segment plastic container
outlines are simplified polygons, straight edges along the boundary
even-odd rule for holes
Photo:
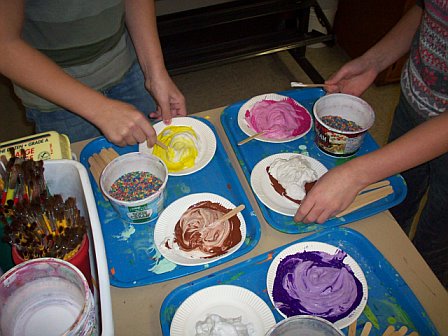
[[[94,299],[87,281],[81,271],[70,263],[57,258],[37,258],[19,264],[0,277],[0,330],[0,334],[6,336],[34,335],[61,336],[86,336],[97,335],[97,324]]]
[[[335,157],[348,157],[355,154],[360,147],[367,132],[373,125],[375,118],[374,112],[370,105],[359,97],[346,94],[329,94],[318,99],[313,106],[313,111],[315,119],[315,141],[319,149],[325,153]],[[328,116],[335,118],[342,118],[346,122],[353,122],[361,128],[357,130],[345,130],[333,127],[321,119]]]
[[[79,162],[72,160],[49,160],[44,162],[44,176],[49,190],[51,194],[60,194],[65,199],[70,196],[76,198],[77,207],[80,211],[81,215],[85,217],[90,229],[88,233],[90,243],[89,248],[90,265],[94,290],[93,292],[98,324],[98,335],[113,336],[114,332],[112,314],[109,276],[103,236],[93,193],[86,168]]]
[[[269,330],[265,336],[296,336],[300,335],[313,336],[343,336],[344,334],[337,328],[331,323],[322,318],[311,316],[301,315],[297,315],[285,319],[281,321]]]
[[[119,215],[122,220],[134,224],[141,224],[150,222],[156,220],[163,210],[166,197],[166,186],[168,179],[168,170],[164,162],[159,158],[153,155],[139,152],[132,152],[120,156],[111,161],[105,168],[101,175],[100,182],[101,189]],[[110,194],[110,190],[115,181],[124,175],[133,172],[146,172],[151,174],[158,178],[162,181],[162,185],[154,193],[147,197],[133,201],[120,200],[115,198]]]

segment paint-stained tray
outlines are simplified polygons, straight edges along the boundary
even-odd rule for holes
[[[334,227],[313,234],[307,237],[280,247],[225,269],[183,285],[173,290],[165,299],[161,306],[160,317],[163,335],[169,335],[170,325],[176,311],[185,299],[204,288],[220,284],[240,286],[250,290],[266,302],[272,311],[277,322],[283,319],[272,304],[267,291],[266,280],[268,270],[272,260],[287,247],[299,242],[312,241],[327,243],[340,248],[347,253],[359,264],[366,278],[368,287],[368,298],[366,306],[357,323],[357,334],[360,334],[365,322],[370,321],[373,325],[370,335],[381,335],[391,323],[397,329],[404,325],[411,331],[417,331],[419,335],[439,335],[424,309],[409,287],[398,273],[392,266],[368,239],[353,229]],[[344,328],[343,333],[348,334],[348,328]]]
[[[335,158],[324,153],[318,148],[314,141],[315,134],[314,127],[303,137],[294,141],[282,143],[273,143],[254,140],[238,147],[238,142],[248,137],[238,126],[238,113],[240,108],[247,100],[229,106],[224,110],[220,117],[223,128],[238,159],[240,165],[249,184],[252,170],[258,162],[267,157],[279,153],[298,153],[307,155],[321,162],[326,168],[330,169],[347,161],[354,157],[366,154],[378,148],[377,144],[370,134],[366,134],[362,145],[356,155],[350,158]],[[256,197],[262,213],[268,224],[282,232],[294,234],[320,230],[341,225],[368,217],[386,210],[399,203],[404,199],[407,189],[405,182],[399,174],[388,178],[395,193],[342,217],[330,219],[322,225],[295,223],[293,217],[280,214],[268,208]],[[293,98],[306,108],[311,114],[314,102],[326,93],[320,89],[302,89],[280,92],[279,94]]]
[[[129,225],[119,219],[116,213],[112,208],[110,202],[104,198],[92,175],[89,173],[104,237],[107,260],[109,269],[110,283],[117,287],[133,287],[157,283],[192,274],[221,264],[245,254],[252,250],[260,239],[260,227],[257,217],[253,215],[253,210],[214,128],[208,120],[198,118],[209,126],[215,134],[217,143],[216,153],[211,161],[201,170],[193,174],[182,176],[170,176],[167,185],[167,197],[166,206],[186,195],[194,193],[208,192],[220,195],[235,204],[245,204],[246,208],[242,211],[246,224],[246,238],[243,244],[239,249],[229,256],[209,264],[197,266],[183,266],[177,265],[165,259],[155,247],[153,237],[155,221],[148,224],[139,224]],[[89,170],[88,158],[95,153],[99,153],[102,148],[113,147],[120,155],[134,151],[138,151],[138,146],[118,147],[107,141],[104,137],[100,137],[87,144],[80,154],[80,162]]]

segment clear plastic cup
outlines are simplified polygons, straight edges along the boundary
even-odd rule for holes
[[[338,328],[328,321],[324,319],[318,317],[305,315],[298,315],[287,318],[283,320],[278,323],[267,332],[265,336],[337,336],[342,336],[344,335]]]

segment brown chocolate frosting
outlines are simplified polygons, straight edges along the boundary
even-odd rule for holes
[[[218,203],[207,201],[203,201],[190,206],[184,213],[176,224],[174,233],[175,237],[174,242],[178,244],[179,248],[184,251],[188,251],[199,250],[207,255],[203,258],[212,258],[224,254],[231,248],[238,244],[242,238],[240,227],[241,223],[237,215],[234,216],[227,220],[217,224],[215,222],[230,210]]]
[[[270,167],[269,165],[266,169],[268,175],[272,185],[276,192],[282,196],[287,198],[295,203],[300,205],[302,200],[298,200],[293,198],[288,195],[287,194],[285,189],[279,182],[276,178],[272,176],[269,171]],[[308,193],[312,188],[317,181],[313,181],[305,184],[305,193]]]

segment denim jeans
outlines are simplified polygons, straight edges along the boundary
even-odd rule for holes
[[[412,169],[406,171],[401,174],[406,181],[408,192],[404,201],[390,210],[392,214],[406,233],[409,233],[413,219],[417,213],[420,202],[425,193],[428,192],[428,196],[420,217],[413,241],[415,246],[444,286],[448,289],[448,153],[445,154]],[[409,105],[403,96],[401,96],[393,121],[389,141],[392,141],[425,121]],[[441,142],[447,139],[440,139]]]
[[[26,108],[26,115],[28,120],[35,123],[35,131],[39,133],[53,130],[68,136],[71,142],[84,140],[102,135],[100,130],[83,118],[74,113],[64,109],[48,112],[42,112],[38,109]],[[106,96],[106,97],[119,100],[134,105],[136,108],[147,116],[157,108],[154,99],[145,88],[143,74],[137,61],[129,70],[120,82],[100,92]]]

